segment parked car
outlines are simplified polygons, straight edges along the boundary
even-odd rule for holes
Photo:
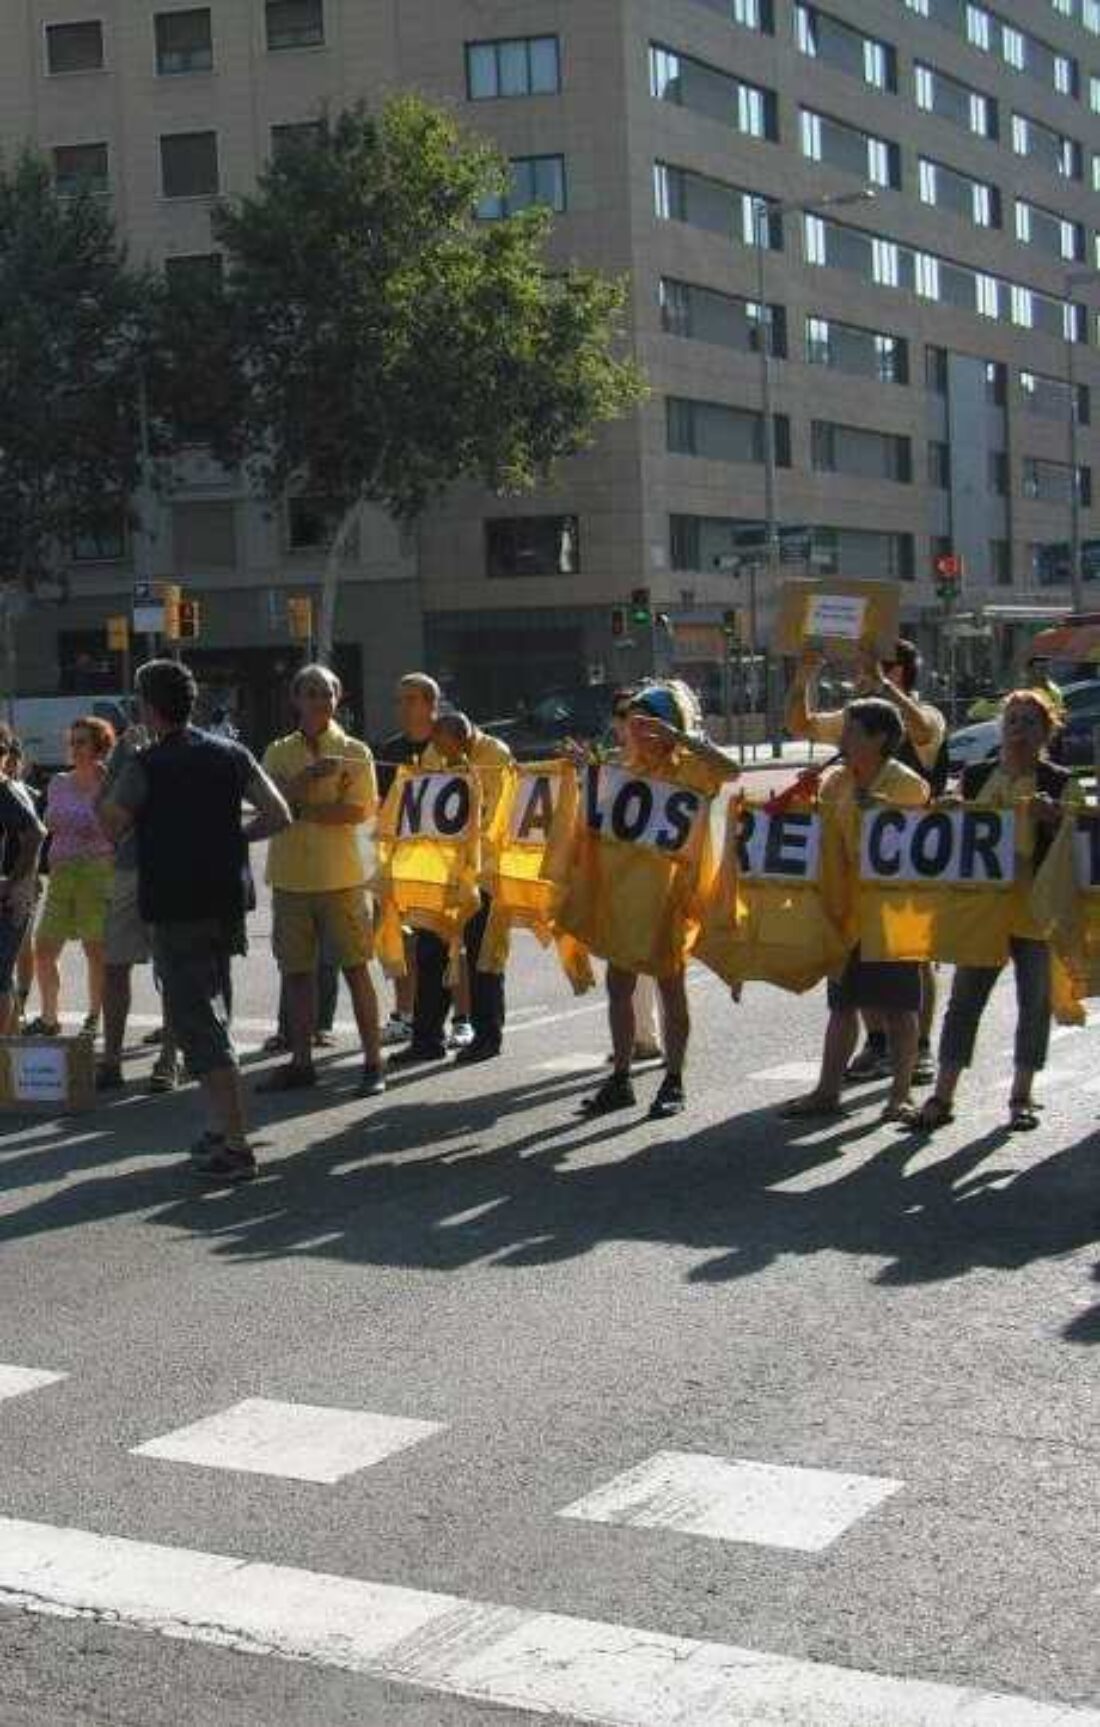
[[[1061,691],[1066,715],[1065,725],[1055,741],[1052,751],[1053,758],[1068,766],[1086,765],[1093,762],[1092,730],[1100,723],[1100,677],[1066,685]],[[948,741],[950,771],[955,775],[970,766],[995,759],[1000,747],[1000,719],[996,718],[960,728],[951,734]]]
[[[16,697],[11,704],[10,723],[23,744],[32,779],[41,781],[68,764],[68,739],[71,726],[80,717],[91,714],[108,721],[118,734],[128,725],[129,698],[120,695],[57,695]]]
[[[527,713],[511,718],[489,722],[482,728],[509,745],[517,759],[530,761],[558,753],[565,738],[592,741],[602,738],[610,726],[613,686],[607,684],[554,690],[541,697]]]

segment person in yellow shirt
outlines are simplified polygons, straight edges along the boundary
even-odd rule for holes
[[[1039,1126],[1032,1095],[1035,1074],[1044,1068],[1049,1047],[1051,1016],[1051,958],[1044,930],[1035,921],[1029,903],[1031,885],[1064,809],[1083,803],[1080,788],[1070,773],[1047,759],[1047,748],[1058,724],[1058,710],[1046,690],[1034,687],[1013,691],[1004,703],[999,764],[975,764],[964,772],[960,789],[962,798],[1017,811],[1017,865],[1010,942],[1018,1005],[1012,1088],[1009,1101],[1009,1128],[1027,1132]],[[955,1094],[963,1070],[971,1064],[981,1017],[1002,968],[962,965],[956,969],[940,1042],[939,1067],[934,1092],[912,1119],[912,1125],[930,1131],[952,1121]]]
[[[346,734],[333,719],[342,693],[338,677],[323,665],[306,665],[297,672],[290,688],[299,729],[267,747],[263,765],[290,805],[294,822],[270,842],[267,875],[273,890],[273,948],[287,991],[292,1054],[290,1062],[279,1068],[257,1089],[279,1093],[316,1084],[312,1053],[316,1014],[316,968],[322,947],[345,974],[362,1045],[364,1066],[359,1095],[376,1096],[385,1090],[380,1057],[378,1004],[367,966],[374,946],[366,893],[366,871],[359,841],[364,824],[377,813],[377,792],[373,759],[368,746]]]
[[[491,833],[512,763],[512,753],[502,741],[479,730],[464,713],[455,711],[437,718],[430,743],[420,757],[420,769],[430,771],[454,768],[473,770],[481,792],[482,878],[489,881],[494,873]],[[411,1044],[390,1059],[392,1067],[404,1067],[446,1058],[445,1028],[453,997],[447,983],[448,951],[445,943],[431,931],[419,930],[416,935],[416,991]],[[478,970],[478,959],[492,907],[491,897],[481,888],[479,910],[466,925],[463,938],[474,1040],[457,1051],[455,1065],[471,1065],[495,1058],[501,1054],[506,1013],[504,976]]]
[[[934,797],[944,793],[948,777],[946,718],[937,707],[922,700],[919,693],[921,660],[915,643],[898,637],[892,655],[883,662],[864,652],[856,664],[855,691],[858,697],[880,697],[896,707],[905,732],[895,760],[925,778]],[[846,710],[818,710],[815,702],[816,686],[825,657],[813,647],[806,647],[788,698],[786,724],[792,736],[825,745],[839,745]],[[850,1064],[846,1076],[849,1083],[886,1078],[891,1070],[886,1030],[873,1010],[865,1016],[867,1041]],[[926,1085],[935,1077],[930,1044],[936,1005],[935,971],[931,963],[921,966],[922,994],[917,1056],[913,1080]]]
[[[860,1010],[874,1012],[886,1035],[891,1067],[891,1088],[886,1109],[887,1119],[899,1119],[908,1102],[917,1048],[921,987],[920,966],[914,962],[864,962],[856,945],[839,979],[828,986],[829,1016],[818,1083],[812,1092],[787,1104],[779,1113],[787,1118],[828,1117],[845,1113],[839,1097],[858,1036]],[[859,811],[875,803],[919,808],[929,801],[928,784],[912,769],[893,759],[905,733],[895,704],[871,696],[848,703],[839,741],[844,763],[829,769],[820,783],[819,804],[845,826],[850,869],[859,871]]]
[[[691,691],[678,681],[645,684],[630,699],[620,758],[621,765],[641,776],[668,781],[699,792],[707,799],[714,799],[725,784],[740,777],[740,767],[702,734],[700,713]],[[614,1069],[596,1092],[582,1102],[581,1112],[590,1119],[632,1106],[637,1102],[631,1075],[637,1037],[636,996],[639,973],[609,961],[606,982]],[[666,1072],[648,1111],[651,1120],[667,1119],[685,1111],[686,1097],[683,1076],[690,1033],[690,1020],[686,989],[686,960],[680,955],[673,969],[655,979],[662,1009]]]

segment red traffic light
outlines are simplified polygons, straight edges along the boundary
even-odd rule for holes
[[[963,560],[957,553],[939,554],[934,561],[934,569],[937,577],[943,580],[959,580],[963,572]]]

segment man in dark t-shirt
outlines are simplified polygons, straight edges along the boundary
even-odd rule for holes
[[[39,857],[46,833],[28,792],[4,772],[7,754],[0,758],[0,845],[2,849],[0,885],[0,1035],[7,1035],[15,1028],[16,1000],[13,985],[16,965],[34,907]]]
[[[213,1124],[192,1152],[197,1173],[232,1182],[249,1179],[257,1170],[246,1135],[242,1089],[228,1022],[230,956],[243,951],[247,892],[247,845],[288,827],[292,815],[277,787],[243,745],[198,731],[190,722],[198,692],[191,672],[179,662],[155,659],[139,668],[136,679],[143,721],[154,734],[154,744],[129,762],[99,807],[101,823],[116,841],[132,830],[136,840],[140,912],[152,929],[154,957],[164,993],[167,1016],[189,1068],[204,1089]],[[258,813],[242,827],[242,804],[247,801]]]

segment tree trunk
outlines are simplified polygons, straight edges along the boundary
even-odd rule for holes
[[[319,620],[316,635],[315,651],[319,663],[331,665],[334,647],[335,617],[341,566],[346,549],[361,518],[363,505],[359,499],[345,509],[328,552],[323,577]]]

